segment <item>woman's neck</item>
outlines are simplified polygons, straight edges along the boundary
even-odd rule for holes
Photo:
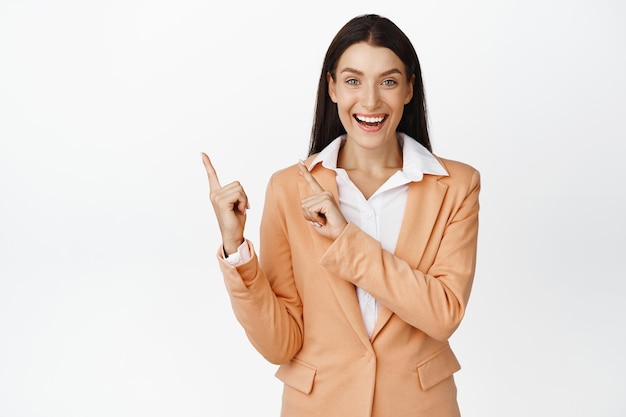
[[[365,148],[347,139],[343,144],[338,156],[337,166],[348,171],[357,171],[373,173],[377,172],[386,171],[390,169],[401,169],[403,164],[402,149],[397,140],[389,142],[383,146],[376,148]]]

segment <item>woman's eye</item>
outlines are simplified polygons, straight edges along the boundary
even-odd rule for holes
[[[351,78],[351,79],[346,80],[347,84],[352,85],[358,85],[358,83],[359,83],[357,79],[355,79]]]
[[[392,79],[388,79],[383,81],[383,85],[388,86],[392,86],[397,84],[398,83],[394,80]]]

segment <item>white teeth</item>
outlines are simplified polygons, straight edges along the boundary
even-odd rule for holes
[[[368,123],[379,123],[383,121],[384,117],[367,117],[356,115],[356,118],[360,121]]]

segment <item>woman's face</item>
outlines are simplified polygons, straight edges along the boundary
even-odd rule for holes
[[[337,104],[339,117],[347,133],[347,138],[363,147],[373,149],[396,140],[396,129],[402,117],[404,106],[412,99],[414,76],[408,81],[404,64],[397,55],[388,48],[373,46],[365,42],[359,42],[347,48],[338,61],[335,80],[327,73],[330,99]]]

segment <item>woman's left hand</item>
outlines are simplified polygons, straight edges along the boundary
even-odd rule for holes
[[[304,217],[316,230],[320,234],[333,240],[337,238],[342,232],[348,223],[339,208],[331,192],[324,190],[308,170],[301,160],[299,166],[300,172],[308,183],[314,194],[301,200],[301,205]]]

